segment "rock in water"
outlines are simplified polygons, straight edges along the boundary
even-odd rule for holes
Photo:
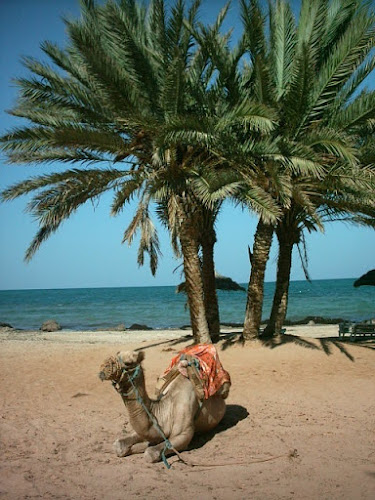
[[[357,288],[358,287],[367,285],[370,286],[375,286],[375,269],[368,271],[367,273],[363,275],[354,282],[353,286]]]
[[[136,324],[132,324],[129,328],[129,330],[152,330],[152,328],[151,328],[146,325],[139,324],[135,323]]]

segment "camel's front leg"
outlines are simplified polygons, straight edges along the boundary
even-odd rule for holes
[[[124,457],[136,453],[140,453],[144,452],[148,445],[148,443],[143,440],[137,433],[133,433],[125,438],[119,438],[114,442],[114,446],[116,453],[118,457]],[[140,445],[144,445],[143,447],[138,446],[134,446],[134,450],[132,446],[137,444]]]
[[[170,436],[169,440],[173,448],[178,451],[182,451],[186,449],[193,437],[194,433],[194,429],[190,430],[192,431],[185,432],[177,436]],[[152,463],[160,461],[162,452],[165,446],[164,440],[163,442],[153,446],[149,446],[145,451],[144,456],[146,461]],[[172,454],[175,452],[171,449],[167,449],[165,455],[167,456]]]

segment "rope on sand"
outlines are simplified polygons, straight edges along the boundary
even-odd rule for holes
[[[180,459],[180,456],[178,456],[178,460],[174,463],[181,461],[186,465],[192,468],[198,467],[207,468],[211,468],[229,466],[235,466],[239,465],[246,466],[250,464],[263,463],[263,462],[272,461],[281,458],[296,458],[299,456],[296,448],[284,454],[270,457],[263,459],[258,459],[249,461],[220,463],[210,464],[191,463]],[[199,471],[198,469],[195,471]]]

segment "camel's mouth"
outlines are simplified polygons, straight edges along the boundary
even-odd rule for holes
[[[101,366],[98,375],[101,381],[109,380],[113,380],[115,381],[121,376],[122,368],[119,363],[119,360],[115,356],[111,356],[105,360],[105,361]]]
[[[139,373],[139,369],[137,370],[144,356],[143,352],[125,352],[118,352],[116,356],[111,356],[105,360],[101,367],[98,375],[101,381],[110,380],[119,383],[126,373],[129,377],[134,371],[137,375]]]
[[[126,374],[130,374],[135,371],[138,365],[133,363],[129,364],[121,362],[121,360],[117,360],[117,363],[113,363],[111,359],[111,362],[106,364],[101,367],[101,371],[98,374],[98,376],[101,381],[105,381],[110,380],[115,382],[119,382],[122,377]]]
[[[111,380],[112,381],[118,382],[124,374],[131,373],[136,367],[132,366],[132,367],[123,366],[125,367],[116,370],[110,371],[112,370],[103,370],[98,373],[98,376],[101,381]]]

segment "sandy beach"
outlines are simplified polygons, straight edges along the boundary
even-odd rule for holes
[[[221,361],[233,378],[225,418],[214,432],[194,438],[189,449],[181,454],[189,465],[180,462],[177,457],[170,457],[171,470],[167,470],[162,463],[146,464],[141,454],[120,459],[113,453],[112,442],[130,428],[124,405],[109,383],[102,383],[96,375],[104,358],[121,350],[144,349],[147,388],[152,396],[157,377],[163,372],[173,355],[192,342],[189,331],[173,330],[138,332],[17,332],[4,330],[0,335],[1,349],[1,466],[0,497],[6,499],[42,498],[77,499],[122,499],[126,498],[171,499],[299,499],[371,499],[375,497],[375,421],[374,342],[353,343],[339,341],[337,325],[288,327],[281,344],[243,346],[238,341],[238,330],[225,328],[222,339],[217,346]]]

